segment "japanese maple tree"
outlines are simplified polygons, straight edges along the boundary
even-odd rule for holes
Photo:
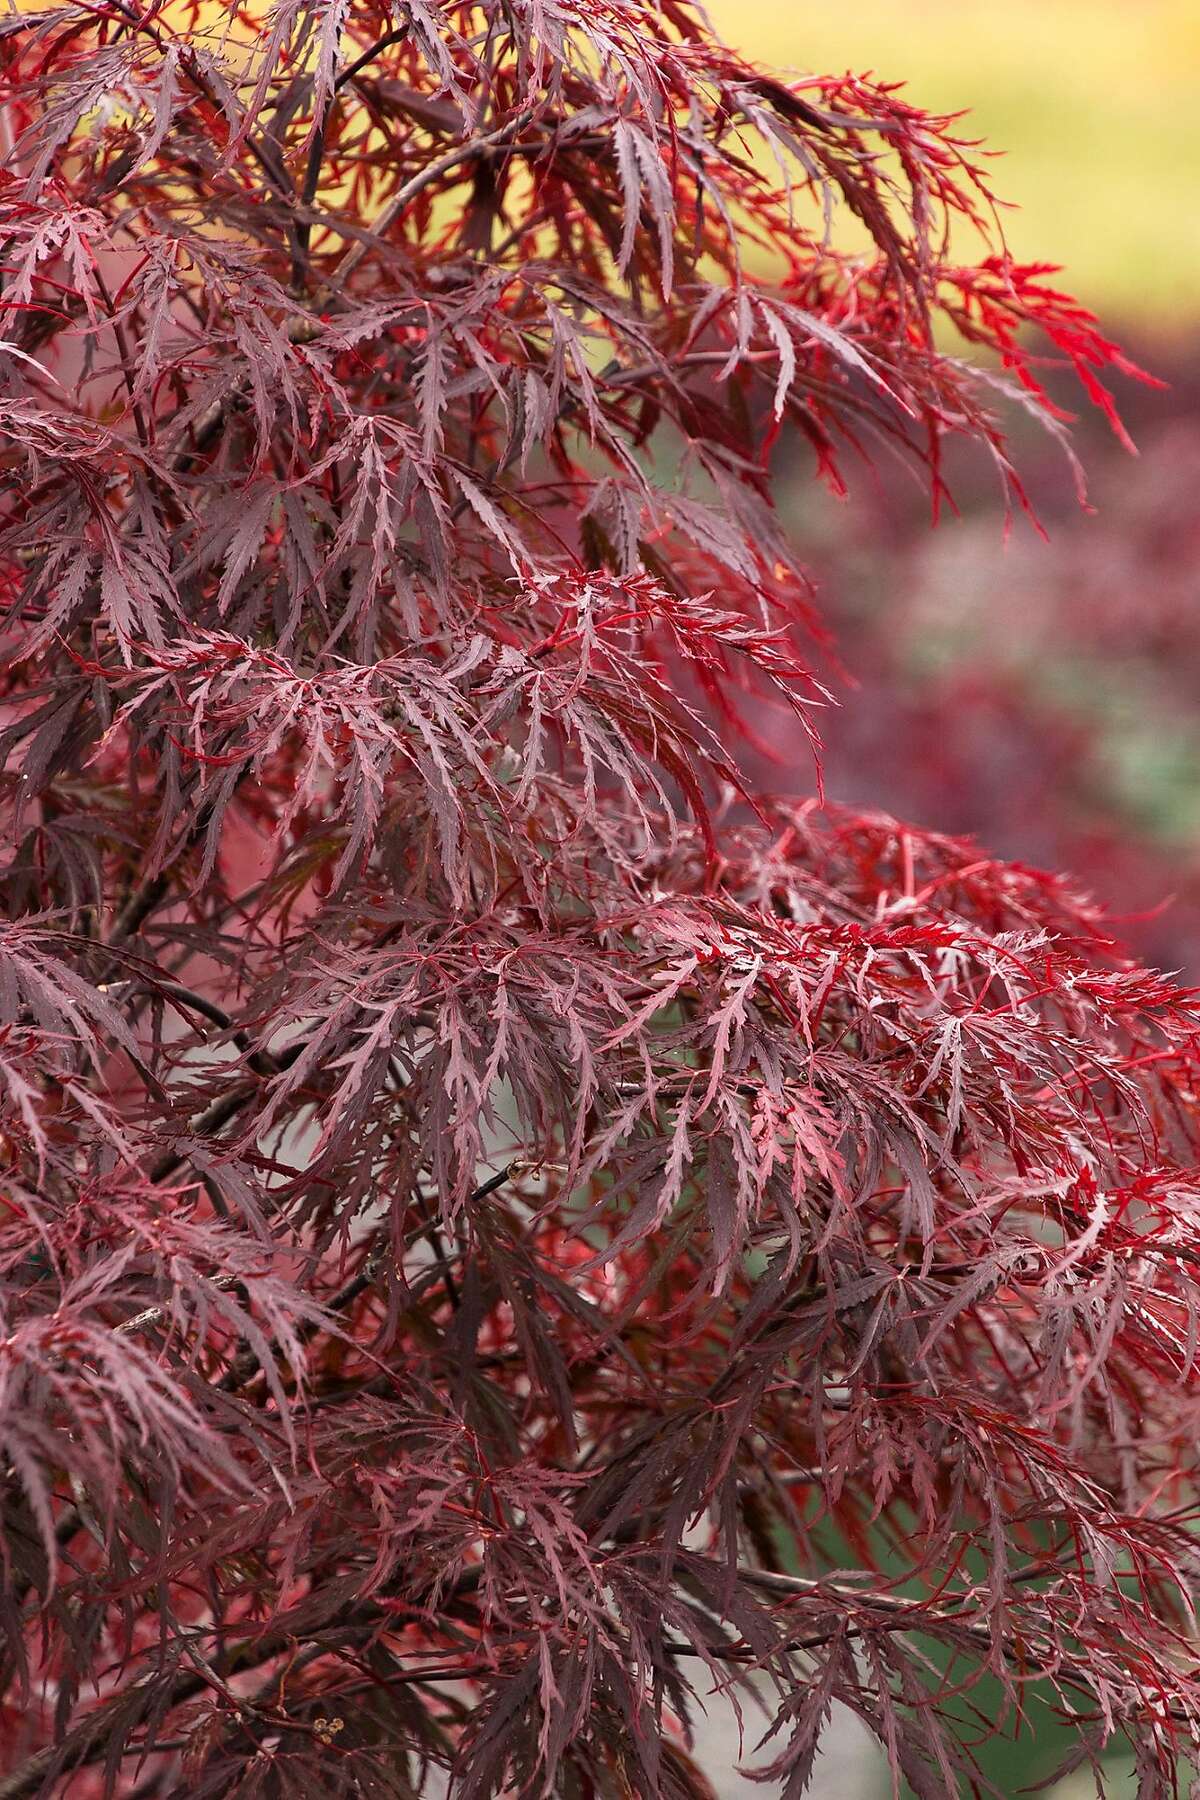
[[[752,794],[738,772],[739,731],[761,741],[820,707],[809,590],[769,498],[768,456],[780,431],[805,440],[816,476],[838,486],[847,456],[906,455],[940,496],[946,436],[976,439],[1019,503],[1001,416],[1015,402],[1063,429],[1039,382],[1044,357],[1072,363],[1094,401],[1116,352],[1037,269],[953,260],[951,222],[993,228],[984,168],[958,125],[867,79],[772,80],[720,45],[686,0],[284,0],[270,11],[95,0],[3,17],[2,287],[4,912],[0,930],[2,1145],[0,1408],[1,1795],[345,1795],[706,1796],[689,1724],[715,1687],[763,1707],[780,1791],[803,1793],[835,1704],[855,1712],[916,1795],[984,1791],[975,1753],[988,1732],[1025,1730],[1031,1689],[1069,1721],[1082,1764],[1127,1740],[1146,1796],[1168,1795],[1200,1739],[1194,1617],[1198,1319],[1196,1015],[1188,994],[1120,957],[1095,910],[1065,882],[893,821]]]

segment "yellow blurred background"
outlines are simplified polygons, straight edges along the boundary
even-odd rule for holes
[[[806,73],[870,72],[907,83],[907,98],[935,110],[970,108],[969,132],[1003,154],[993,167],[994,186],[1015,207],[1004,225],[1012,251],[1021,258],[1064,264],[1068,287],[1115,325],[1173,337],[1200,317],[1200,0],[808,0],[709,0],[709,12],[726,40],[768,66]]]

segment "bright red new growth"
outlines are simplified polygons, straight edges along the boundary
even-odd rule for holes
[[[2,1620],[6,1631],[0,1795],[395,1796],[557,1795],[572,1800],[708,1794],[688,1748],[697,1695],[751,1681],[766,1700],[781,1792],[802,1794],[835,1701],[855,1711],[917,1796],[975,1792],[979,1734],[1018,1728],[1033,1680],[1074,1723],[1082,1762],[1127,1737],[1147,1796],[1165,1796],[1200,1734],[1192,1619],[1198,1323],[1194,1010],[1168,982],[1119,959],[1091,908],[1061,882],[903,826],[748,796],[728,745],[822,699],[807,669],[808,591],[770,503],[766,457],[777,433],[801,434],[835,487],[844,455],[899,450],[923,463],[936,498],[947,433],[982,442],[1019,498],[992,407],[1011,396],[1059,426],[1036,377],[1047,339],[1093,392],[1115,352],[1037,270],[951,262],[950,221],[990,219],[989,192],[956,126],[865,80],[772,81],[720,46],[682,0],[406,0],[399,6],[285,0],[267,16],[109,2],[6,17],[2,247],[5,920],[0,928]],[[938,318],[1002,356],[970,367]],[[985,1673],[1008,1694],[1004,1718],[974,1710]],[[872,249],[837,250],[840,214]]]

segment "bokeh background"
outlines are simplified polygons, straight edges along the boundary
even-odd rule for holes
[[[966,132],[998,153],[990,169],[1014,256],[1064,265],[1061,283],[1095,310],[1107,328],[1165,387],[1118,381],[1116,394],[1140,453],[1130,457],[1097,414],[1081,416],[1073,432],[1088,473],[1092,511],[1080,510],[1062,454],[1034,433],[1020,434],[1020,460],[1048,541],[1019,519],[1005,542],[1001,494],[982,459],[954,469],[959,513],[931,532],[928,505],[912,481],[860,475],[844,505],[816,491],[800,446],[779,447],[779,492],[820,589],[821,609],[857,689],[841,684],[842,706],[825,717],[827,787],[834,799],[885,808],[933,827],[976,835],[992,853],[1071,871],[1119,916],[1119,932],[1148,959],[1200,979],[1200,179],[1200,0],[713,0],[710,10],[725,37],[765,64],[802,72],[873,71],[930,109],[967,110]]]
[[[932,110],[968,109],[970,132],[1001,154],[991,169],[1014,256],[1064,265],[1062,281],[1164,387],[1122,383],[1116,392],[1139,453],[1130,457],[1097,415],[1080,415],[1073,434],[1089,476],[1091,510],[1081,510],[1059,451],[1032,433],[1019,433],[1019,459],[1047,537],[1018,519],[1005,540],[1002,499],[989,467],[968,461],[953,471],[959,513],[931,531],[928,503],[911,481],[860,473],[845,504],[815,489],[801,446],[778,446],[778,492],[819,588],[820,605],[849,676],[824,724],[827,789],[832,799],[887,809],[931,827],[975,835],[990,852],[1071,872],[1117,915],[1120,934],[1144,957],[1200,980],[1200,0],[709,0],[722,35],[765,64],[801,72],[874,71]],[[1091,1777],[1054,1778],[1070,1744],[1045,1696],[1030,1690],[1028,1726],[979,1755],[986,1775],[1005,1796],[1044,1782],[1054,1800],[1094,1794]],[[839,1720],[817,1775],[820,1800],[882,1800],[891,1790],[853,1721]],[[704,1732],[705,1762],[721,1800],[768,1792],[739,1778],[736,1733],[717,1705]],[[794,787],[805,769],[801,747],[780,742],[779,785]],[[1111,1800],[1135,1792],[1119,1762],[1111,1769]],[[983,1714],[1000,1698],[981,1688],[970,1697]]]

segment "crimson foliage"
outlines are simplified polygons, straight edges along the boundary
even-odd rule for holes
[[[1059,429],[1036,375],[1047,340],[1107,409],[1097,373],[1117,354],[1034,270],[951,260],[951,217],[989,221],[988,189],[956,127],[861,79],[774,82],[724,50],[683,0],[282,1],[268,16],[104,3],[5,19],[9,153],[2,193],[6,896],[0,955],[6,1200],[0,1221],[4,1676],[0,1794],[301,1795],[455,1795],[704,1796],[687,1722],[714,1682],[760,1696],[786,1795],[803,1792],[835,1701],[857,1713],[919,1796],[972,1790],[979,1733],[1019,1727],[1031,1682],[1071,1720],[1083,1762],[1129,1738],[1147,1795],[1165,1795],[1200,1730],[1191,1636],[1197,1365],[1195,1018],[1188,996],[1115,954],[1095,913],[1062,882],[890,821],[747,796],[727,745],[821,699],[805,668],[806,586],[771,509],[765,462],[778,429],[800,432],[830,482],[846,445],[911,454],[938,490],[946,434],[976,438],[1018,497],[993,408],[1015,398]],[[946,348],[963,337],[1003,354],[974,368]],[[1006,1718],[978,1716],[985,1676],[1007,1694]],[[860,247],[837,250],[836,214],[849,214]]]

